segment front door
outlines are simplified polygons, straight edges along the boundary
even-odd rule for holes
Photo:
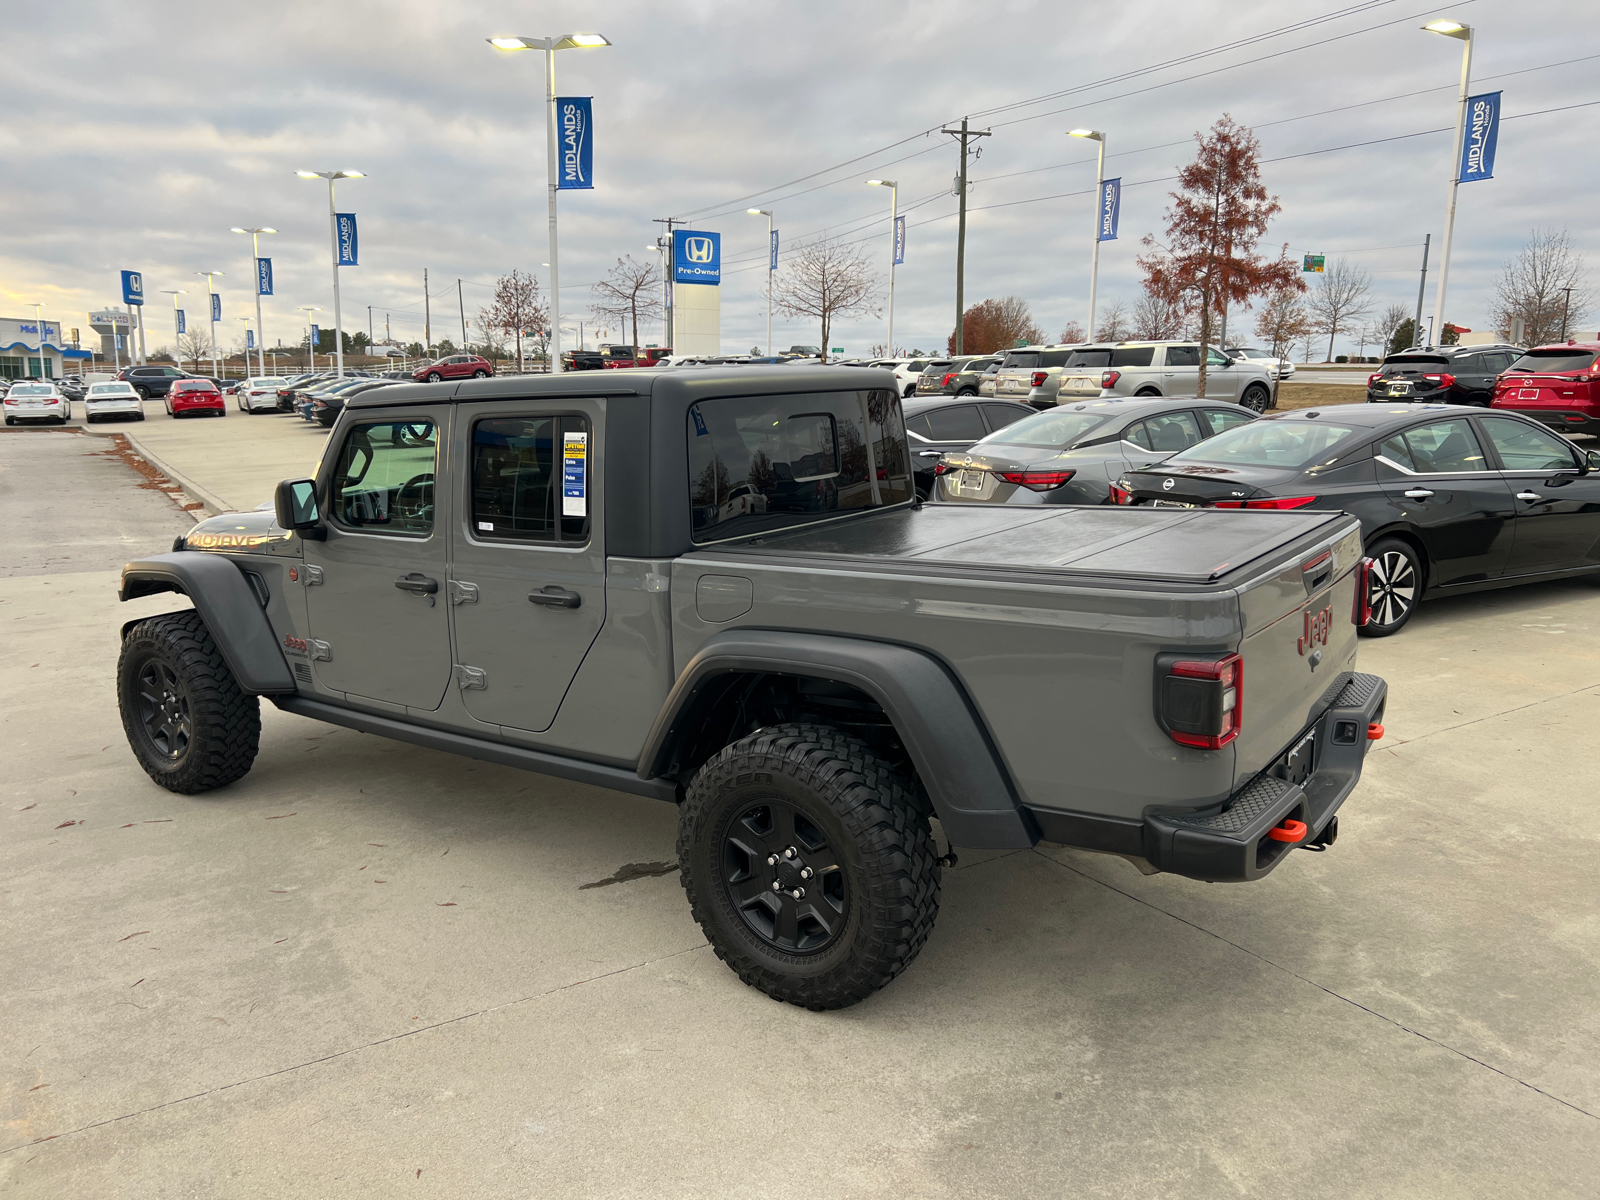
[[[1378,480],[1391,501],[1421,535],[1429,562],[1429,585],[1446,586],[1499,578],[1504,572],[1510,555],[1515,506],[1508,484],[1491,467],[1470,421],[1465,416],[1416,425],[1380,443],[1376,461]]]
[[[598,434],[603,428],[603,400],[574,400],[459,405],[456,462],[466,464],[458,494],[463,516],[455,522],[449,587],[459,688],[468,713],[478,721],[530,732],[547,731],[605,617],[604,513],[592,465],[599,459]]]
[[[1216,349],[1207,347],[1205,352],[1207,357],[1207,398],[1219,400],[1238,401],[1244,376],[1242,365],[1224,356]]]
[[[360,698],[431,712],[439,707],[451,674],[446,584],[446,496],[441,492],[437,508],[434,487],[439,448],[449,421],[449,406],[426,406],[363,419],[346,430],[339,446],[326,456],[317,487],[324,504],[326,540],[305,542],[306,565],[321,573],[306,586],[311,665],[321,686]]]
[[[1516,506],[1513,544],[1506,574],[1519,575],[1600,565],[1600,475],[1584,473],[1575,451],[1556,435],[1529,422],[1506,417],[1484,416],[1480,422],[1496,452]]]

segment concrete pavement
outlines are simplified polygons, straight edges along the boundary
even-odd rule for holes
[[[126,750],[112,685],[120,623],[183,604],[166,596],[117,605],[112,566],[137,547],[160,551],[188,518],[82,435],[0,434],[0,521],[16,571],[0,581],[1,892],[5,911],[0,1196],[321,1196],[337,1193],[432,1196],[1058,1196],[1594,1196],[1600,1173],[1600,990],[1589,722],[1600,712],[1600,586],[1548,585],[1430,604],[1399,637],[1362,643],[1363,668],[1389,678],[1388,727],[1328,854],[1298,853],[1260,884],[1224,886],[1139,874],[1120,860],[1057,848],[967,856],[946,876],[940,923],[921,958],[886,991],[845,1013],[813,1014],[774,1003],[740,983],[705,947],[672,872],[674,814],[666,805],[390,743],[264,708],[262,750],[251,775],[220,793],[183,798],[154,787]],[[232,414],[224,421],[177,422],[167,443],[180,463],[242,496],[225,463],[285,462],[314,443],[298,420]]]

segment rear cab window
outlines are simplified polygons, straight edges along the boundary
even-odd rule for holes
[[[905,430],[899,405],[891,391],[873,390],[703,400],[689,407],[686,424],[692,540],[703,544],[805,525],[858,511],[909,502],[914,493]]]

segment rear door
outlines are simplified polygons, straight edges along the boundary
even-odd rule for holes
[[[1192,410],[1178,410],[1170,412],[1160,413],[1133,423],[1123,435],[1125,457],[1133,469],[1146,467],[1203,440],[1200,426]]]
[[[1519,575],[1600,565],[1600,475],[1585,472],[1572,447],[1552,433],[1529,422],[1508,417],[1484,416],[1479,421],[1499,461],[1501,477],[1507,482],[1516,505],[1513,544],[1505,574]]]
[[[467,712],[477,721],[529,732],[547,730],[605,618],[604,516],[593,468],[602,448],[595,443],[603,426],[603,399],[524,400],[458,405],[455,461],[459,518],[454,522],[449,577],[457,683]]]
[[[1446,586],[1498,578],[1505,572],[1511,552],[1516,505],[1507,482],[1492,468],[1470,419],[1465,416],[1421,422],[1387,438],[1376,447],[1376,469],[1381,488],[1404,518],[1421,535],[1429,562],[1429,585]]]
[[[1167,396],[1193,396],[1198,386],[1198,374],[1200,347],[1196,345],[1168,345],[1163,348],[1164,356],[1159,374],[1161,393]]]

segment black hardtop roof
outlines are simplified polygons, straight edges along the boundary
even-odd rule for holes
[[[724,368],[648,368],[497,377],[430,384],[401,384],[350,399],[349,408],[387,407],[402,404],[429,404],[568,397],[646,396],[655,401],[688,405],[705,399],[757,395],[895,389],[893,375],[885,369],[827,366],[786,366]]]

